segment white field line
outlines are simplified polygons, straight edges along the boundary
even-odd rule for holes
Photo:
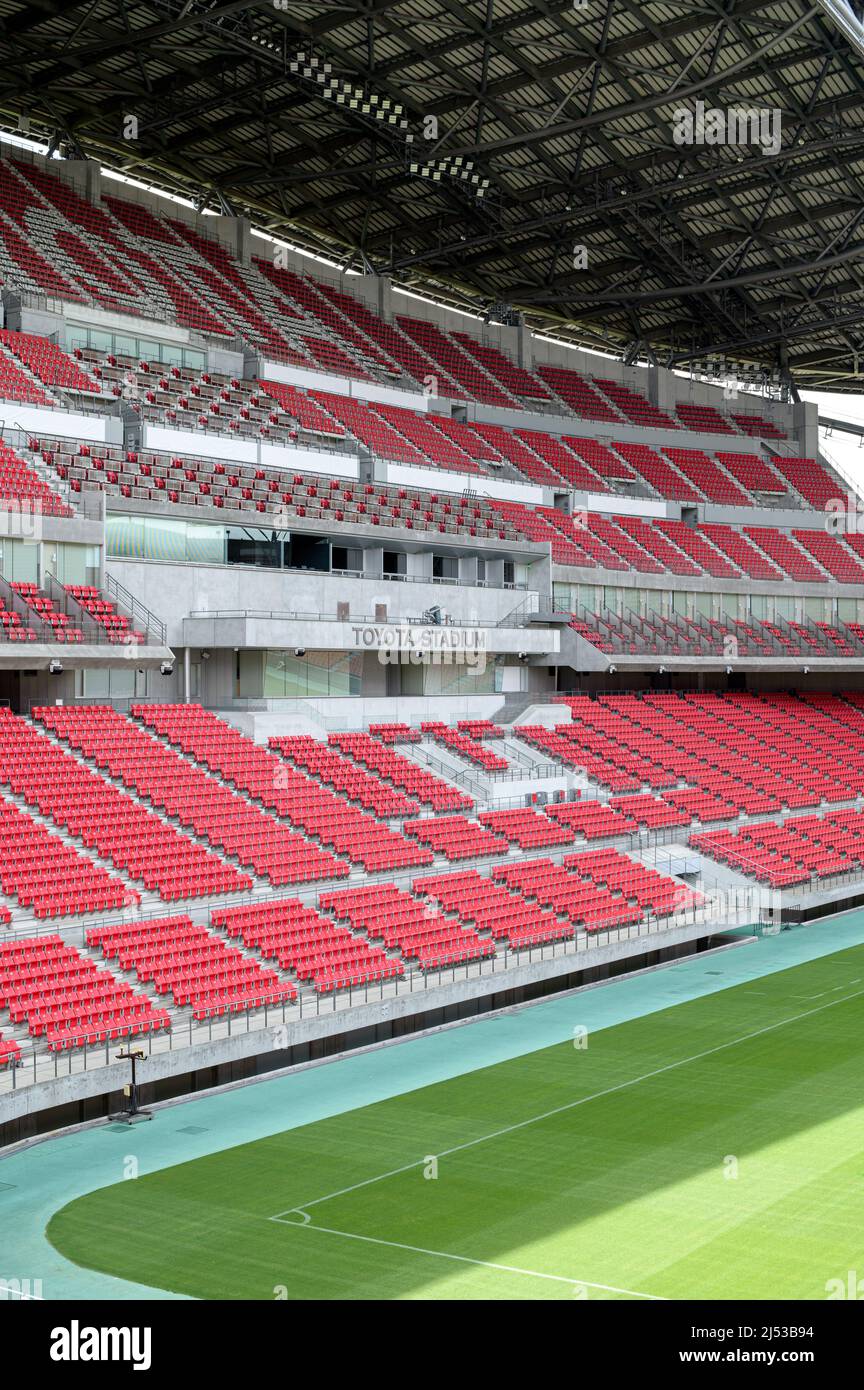
[[[557,1275],[473,1258],[448,1252],[444,1252],[339,1230],[307,1224],[287,1222],[281,1224],[294,1225],[301,1229],[311,1230],[386,1247],[486,1268],[512,1274],[561,1283],[577,1288],[591,1288],[606,1292],[622,1294],[635,1298],[656,1301],[668,1301],[661,1296],[634,1291],[604,1284]],[[280,1221],[277,1216],[268,1220]]]
[[[434,1157],[441,1159],[507,1135],[580,1107],[593,1101],[638,1085],[643,1082],[683,1067],[834,1007],[864,994],[862,989],[736,1038],[603,1089],[597,1092],[444,1150]],[[282,1224],[307,1224],[311,1222],[308,1212],[311,1208],[425,1165],[432,1155],[428,1155],[404,1165],[311,1200],[266,1219],[276,1222],[289,1215],[304,1217],[304,1222]]]

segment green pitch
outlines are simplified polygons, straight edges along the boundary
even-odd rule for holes
[[[864,947],[859,947],[441,1084],[91,1193],[57,1212],[47,1231],[53,1244],[72,1261],[149,1285],[206,1299],[319,1299],[826,1298],[826,1285],[864,1267]],[[580,997],[572,999],[574,1030],[579,1024]]]

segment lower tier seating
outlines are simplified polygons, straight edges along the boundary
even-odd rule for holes
[[[396,978],[404,973],[404,964],[388,956],[385,951],[296,899],[282,899],[248,906],[216,909],[211,918],[213,925],[221,928],[232,938],[240,938],[246,947],[257,950],[264,959],[275,961],[281,970],[293,972],[301,982],[310,984],[316,993],[327,993]]]
[[[56,934],[0,943],[0,1008],[8,1011],[14,1023],[26,1023],[31,1038],[45,1038],[48,1050],[53,1052],[98,1045],[171,1027],[167,1011],[157,1008],[148,996],[96,964]]]
[[[480,937],[473,929],[451,921],[407,892],[388,884],[341,890],[328,890],[320,897],[320,905],[356,929],[365,931],[372,940],[380,940],[386,948],[399,950],[405,958],[422,970],[434,970],[471,961],[478,961],[495,954],[494,942]]]
[[[140,981],[149,983],[156,993],[171,997],[175,1006],[190,1006],[195,1021],[294,1002],[297,988],[289,981],[282,980],[275,970],[267,969],[186,916],[181,915],[152,921],[90,928],[87,933],[88,945],[101,949],[104,958],[116,962],[118,969],[133,972]]]

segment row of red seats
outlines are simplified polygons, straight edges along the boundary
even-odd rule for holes
[[[426,721],[421,724],[421,731],[462,758],[490,772],[507,770],[509,765],[506,759],[483,745],[481,741],[464,732],[452,728],[440,721]]]
[[[483,826],[462,816],[433,816],[404,822],[405,833],[413,836],[450,860],[505,854],[509,852],[508,841],[494,834]]]
[[[437,811],[470,809],[473,805],[472,799],[429,771],[365,732],[333,733],[328,736],[328,742],[389,784],[403,790],[411,797]]]
[[[502,884],[471,869],[461,872],[414,880],[413,889],[437,902],[447,912],[457,914],[463,928],[472,927],[480,931],[489,931],[492,937],[505,942],[513,950],[527,949],[548,943],[572,938],[575,933],[574,923],[528,901]]]
[[[163,744],[107,706],[51,706],[34,708],[32,716],[127,787],[191,831],[274,884],[296,883],[347,876],[348,865],[293,831]]]
[[[320,905],[340,919],[349,921],[353,928],[364,931],[374,940],[381,940],[385,947],[398,950],[409,960],[424,971],[482,959],[496,954],[492,940],[482,939],[473,929],[451,922],[427,904],[422,903],[410,893],[387,883],[341,890],[329,890],[320,896]]]
[[[151,999],[97,964],[56,935],[0,944],[0,1007],[7,1009],[14,1022],[26,1022],[31,1036],[45,1038],[50,1051],[64,1050],[168,1028],[171,1022],[166,1011],[156,1008]]]
[[[303,769],[309,774],[381,818],[390,818],[416,815],[420,810],[419,804],[405,796],[394,788],[388,787],[357,764],[344,757],[331,746],[305,735],[270,737],[268,747]]]
[[[283,980],[275,970],[267,969],[187,917],[180,916],[147,922],[88,929],[88,945],[101,948],[104,958],[116,961],[120,969],[134,972],[139,980],[150,982],[157,993],[171,996],[176,1006],[190,1006],[194,1020],[200,1020],[292,1002],[297,998],[296,988],[291,982]]]
[[[258,802],[334,850],[363,865],[369,872],[408,867],[431,862],[430,852],[289,764],[271,752],[255,744],[219,718],[197,705],[153,705],[132,705],[132,715]]]
[[[317,993],[331,993],[336,989],[351,988],[395,978],[405,973],[402,962],[390,958],[382,948],[371,944],[296,899],[282,899],[264,903],[218,910],[212,914],[212,922],[233,938],[239,937],[247,948],[257,949],[265,959],[276,961],[281,969],[293,971],[301,981],[310,983]]]
[[[27,722],[0,707],[0,782],[112,864],[168,901],[247,890],[253,879],[209,852],[56,745]],[[104,904],[90,895],[86,882],[81,885],[85,911],[90,900],[100,909]]]

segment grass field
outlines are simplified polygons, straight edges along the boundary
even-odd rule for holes
[[[563,1044],[358,1110],[93,1192],[57,1212],[47,1230],[53,1245],[74,1262],[163,1289],[211,1299],[317,1299],[826,1298],[826,1283],[864,1266],[864,947],[858,947],[588,1036],[585,1047]],[[573,1028],[579,1026],[579,995],[573,997]]]

